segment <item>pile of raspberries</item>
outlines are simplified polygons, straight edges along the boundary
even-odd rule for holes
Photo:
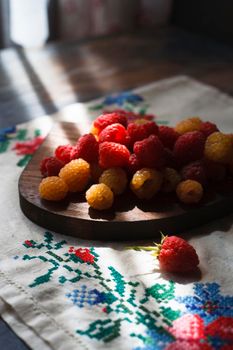
[[[220,132],[215,123],[204,121],[197,117],[188,118],[181,121],[174,127],[166,126],[159,126],[154,122],[143,118],[128,122],[127,114],[122,111],[103,114],[96,118],[92,125],[90,133],[80,137],[75,145],[61,145],[55,149],[55,154],[42,160],[40,167],[41,173],[44,178],[40,184],[39,191],[41,198],[54,201],[61,200],[70,192],[86,192],[86,198],[89,205],[93,208],[99,210],[109,209],[114,201],[114,196],[122,194],[129,187],[137,197],[143,200],[156,200],[156,193],[161,192],[165,193],[174,192],[181,202],[191,204],[200,202],[208,184],[218,181],[222,181],[233,174],[233,135]]]

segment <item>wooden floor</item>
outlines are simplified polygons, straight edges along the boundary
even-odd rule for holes
[[[103,38],[80,43],[51,44],[42,49],[25,50],[17,49],[8,49],[0,52],[0,128],[32,119],[50,113],[54,113],[64,106],[79,101],[86,101],[113,92],[134,88],[150,82],[177,75],[188,75],[198,80],[214,86],[233,96],[233,48],[206,38],[194,35],[173,27],[169,27],[153,33],[139,33],[108,38]],[[0,319],[0,349],[9,350],[23,350],[28,349]]]
[[[217,42],[188,33],[173,27],[169,27],[153,33],[141,33],[108,38],[103,38],[81,43],[74,42],[70,43],[50,44],[46,48],[29,50],[15,49],[10,49],[1,51],[0,70],[0,127],[6,126],[28,120],[48,113],[52,113],[69,104],[79,101],[85,101],[116,91],[134,88],[150,82],[177,75],[184,74],[214,86],[228,93],[233,95],[233,48]]]

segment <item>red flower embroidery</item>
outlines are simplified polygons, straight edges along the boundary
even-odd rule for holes
[[[32,155],[42,143],[44,141],[44,137],[39,136],[31,140],[21,142],[17,142],[14,146],[13,149],[16,150],[16,154],[19,155]]]
[[[28,246],[32,247],[33,245],[31,241],[29,240],[25,240],[25,242],[24,243]]]
[[[79,248],[75,249],[74,247],[70,247],[69,249],[69,253],[74,253],[75,255],[76,256],[84,262],[93,264],[94,262],[94,256],[93,256],[88,248]]]
[[[205,338],[204,331],[204,323],[201,317],[198,315],[187,314],[174,321],[174,322],[171,328],[169,328],[169,332],[177,339],[182,340],[194,341],[198,340],[198,341]]]
[[[233,341],[233,318],[231,317],[219,317],[214,321],[209,324],[205,327],[205,332],[206,336],[212,336],[219,337],[226,340]]]
[[[184,350],[188,349],[193,350],[211,350],[216,347],[214,346],[216,337],[223,342],[227,342],[227,344],[222,347],[221,346],[221,350],[230,350],[232,345],[233,335],[233,317],[220,317],[215,320],[207,325],[204,325],[204,321],[199,315],[191,314],[187,314],[174,321],[172,327],[168,328],[168,331],[174,336],[176,340],[167,346],[165,350]],[[230,346],[228,343],[230,341]]]

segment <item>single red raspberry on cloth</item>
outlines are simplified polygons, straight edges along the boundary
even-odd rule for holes
[[[60,170],[64,165],[64,163],[55,157],[47,157],[42,160],[40,165],[40,169],[42,176],[46,177],[51,176],[56,176],[58,175]]]
[[[130,153],[126,146],[124,145],[112,142],[104,142],[100,144],[99,149],[99,163],[100,167],[104,168],[119,167],[127,167],[130,155]]]
[[[103,114],[96,118],[93,124],[95,128],[97,128],[99,131],[100,132],[109,125],[117,123],[121,124],[126,127],[127,125],[127,119],[125,115],[121,113],[114,112],[112,113],[107,113]]]
[[[71,160],[81,158],[85,160],[90,163],[99,161],[98,160],[99,145],[95,137],[91,134],[85,134],[79,138],[76,145],[72,151],[71,154]]]
[[[165,147],[172,150],[174,145],[176,141],[180,135],[176,132],[174,128],[167,126],[162,125],[160,126],[159,127],[159,132],[158,136],[161,142],[163,143],[164,147]]]
[[[130,145],[133,146],[136,141],[139,141],[144,139],[150,136],[151,135],[157,135],[158,133],[158,127],[156,123],[152,121],[147,121],[145,119],[143,124],[131,123],[128,125],[127,129],[130,141]]]
[[[127,169],[129,174],[132,175],[137,171],[142,168],[142,167],[139,160],[138,159],[136,155],[137,154],[132,153],[129,158],[128,166]]]
[[[108,142],[114,142],[126,145],[128,144],[128,135],[127,131],[123,125],[118,123],[115,123],[108,126],[104,129],[103,129],[99,135],[99,143],[107,141]]]
[[[176,142],[174,146],[173,153],[174,151],[174,156],[178,164],[183,165],[184,165],[190,162],[201,159],[203,157],[205,142],[205,137],[202,132],[198,131],[191,131],[193,132],[188,132],[180,136],[179,137]]]
[[[143,250],[150,251],[158,258],[160,267],[162,271],[168,272],[183,273],[187,273],[196,270],[199,263],[199,259],[195,249],[185,240],[177,236],[166,236],[162,235],[162,239],[160,244],[155,244],[155,246],[149,247],[142,246],[130,247],[131,249],[138,250]]]
[[[71,158],[71,155],[74,149],[74,147],[70,145],[59,145],[55,150],[55,157],[66,164],[66,163],[70,162]]]
[[[190,163],[182,168],[181,172],[181,176],[183,180],[193,180],[197,181],[203,185],[205,185],[207,180],[207,178],[204,163],[201,161],[197,161]]]
[[[154,168],[161,169],[163,165],[164,161],[164,148],[161,142],[158,137],[154,135],[150,135],[149,137],[144,139],[145,140],[135,142],[133,150],[137,157],[141,165],[144,167]]]
[[[215,132],[219,131],[219,130],[216,125],[217,124],[215,124],[211,122],[207,121],[208,122],[203,122],[201,123],[199,131],[200,131],[207,137],[211,134]]]
[[[160,267],[163,271],[174,272],[188,272],[196,269],[199,263],[199,259],[197,254],[195,250],[188,242],[181,238],[176,236],[172,236],[168,237],[164,236],[161,243],[159,246],[158,257]]]

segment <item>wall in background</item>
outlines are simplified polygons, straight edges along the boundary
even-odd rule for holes
[[[233,1],[231,0],[174,0],[174,6],[173,17],[172,22],[176,25],[178,25],[186,29],[194,31],[194,32],[203,33],[220,40],[233,44]]]

